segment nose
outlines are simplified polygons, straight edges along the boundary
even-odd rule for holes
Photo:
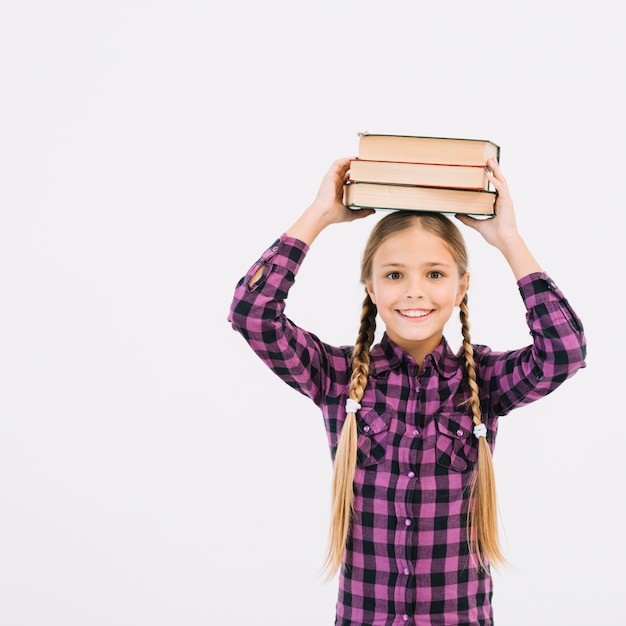
[[[406,298],[417,299],[424,297],[424,288],[423,281],[416,279],[412,279],[407,285]]]

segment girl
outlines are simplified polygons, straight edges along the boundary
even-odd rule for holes
[[[490,565],[504,561],[498,542],[492,456],[499,416],[548,394],[585,364],[586,344],[581,322],[552,280],[541,269],[518,232],[508,185],[495,158],[488,162],[487,175],[497,192],[494,219],[480,220],[459,214],[458,220],[477,231],[503,254],[515,277],[526,309],[533,344],[514,351],[498,352],[470,343],[467,298],[469,278],[464,240],[452,220],[442,214],[392,211],[376,223],[365,248],[361,276],[366,291],[356,345],[334,347],[293,324],[284,314],[285,300],[310,245],[327,225],[363,218],[375,211],[347,209],[343,204],[343,187],[348,178],[350,159],[340,159],[329,168],[315,199],[296,222],[262,255],[237,285],[228,320],[264,362],[285,382],[312,399],[322,410],[334,465],[331,530],[326,563],[330,576],[340,569],[336,622],[339,626],[445,625],[493,625]],[[457,355],[451,350],[442,332],[455,307],[459,307],[464,345]],[[379,344],[372,346],[377,316],[385,323],[385,332]]]

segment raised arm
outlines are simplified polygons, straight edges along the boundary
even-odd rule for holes
[[[341,159],[334,162],[324,177],[314,200],[290,228],[273,243],[249,269],[237,284],[228,318],[233,328],[241,334],[259,357],[284,381],[319,404],[330,391],[330,386],[337,384],[344,394],[349,382],[351,368],[345,349],[324,343],[314,334],[299,327],[285,315],[286,299],[310,245],[325,227],[334,223],[352,221],[370,214],[373,210],[350,210],[343,205],[343,189],[351,159]]]

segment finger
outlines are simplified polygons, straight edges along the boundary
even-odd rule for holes
[[[498,161],[494,156],[487,161],[487,172],[492,174],[492,177],[494,177],[498,180],[506,183],[506,179]]]
[[[338,177],[342,178],[349,168],[349,159],[344,158],[333,161],[326,174],[329,177]]]
[[[486,170],[486,175],[487,179],[491,182],[493,186],[499,195],[509,195],[507,180],[502,176],[500,169],[495,169],[492,171]]]
[[[342,171],[349,168],[350,164],[353,159],[352,157],[346,157],[335,160],[330,168],[338,171]]]
[[[345,170],[343,174],[343,180],[344,184],[350,180],[350,170],[349,165]]]
[[[350,166],[352,162],[353,159],[347,159],[340,169],[339,172],[344,182],[348,181],[349,180],[350,170]]]
[[[362,208],[359,209],[349,209],[351,213],[352,217],[352,221],[355,220],[364,218],[377,212],[374,209]]]
[[[455,218],[457,219],[467,226],[471,228],[476,229],[476,222],[479,221],[475,218],[465,214],[455,214]]]
[[[490,157],[487,162],[487,164],[491,169],[498,177],[503,178],[502,173],[502,172],[498,159],[495,157]]]

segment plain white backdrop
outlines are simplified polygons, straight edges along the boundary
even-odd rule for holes
[[[321,626],[333,623],[337,581],[325,584],[319,574],[326,542],[331,467],[321,418],[314,406],[267,371],[226,321],[234,285],[259,255],[304,210],[333,159],[356,154],[358,131],[492,139],[502,147],[501,163],[516,202],[519,226],[532,249],[583,319],[589,343],[588,366],[549,397],[502,419],[495,459],[506,552],[513,566],[495,574],[494,610],[498,626],[626,625],[623,601],[625,547],[623,525],[625,419],[623,398],[624,174],[626,169],[623,70],[626,49],[616,2],[528,1],[425,2],[113,0],[85,2],[1,1],[0,6],[0,626],[237,626],[241,624]],[[324,231],[310,252],[289,300],[289,316],[331,343],[353,342],[362,298],[357,265],[373,219]],[[470,251],[472,339],[500,350],[529,343],[520,299],[508,266],[472,231],[464,230]]]

